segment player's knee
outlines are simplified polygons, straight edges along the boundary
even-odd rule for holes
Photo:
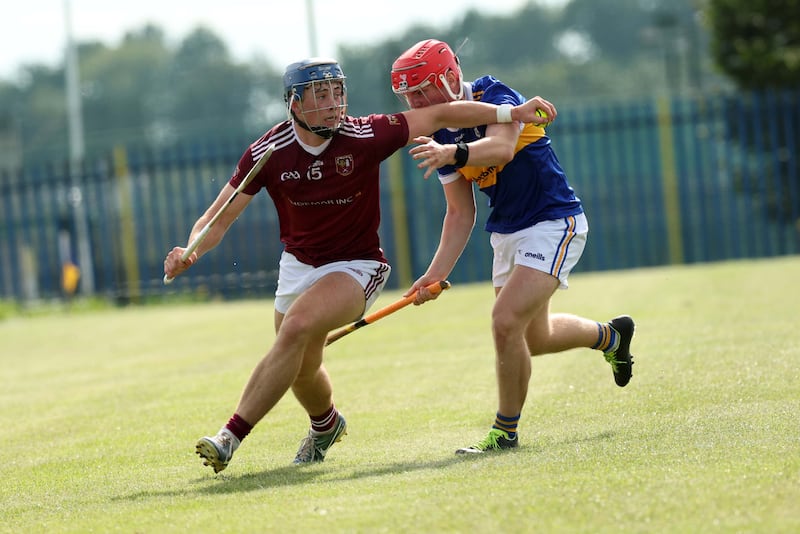
[[[305,343],[315,329],[314,321],[306,315],[302,314],[288,314],[283,320],[280,326],[279,334],[285,339],[295,342]]]
[[[522,332],[522,328],[518,319],[513,314],[505,312],[496,312],[492,315],[492,330],[494,339],[497,344],[503,344],[514,338],[518,339]]]

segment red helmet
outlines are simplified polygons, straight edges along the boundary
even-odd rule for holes
[[[447,100],[460,100],[463,96],[463,88],[461,71],[457,58],[447,43],[433,39],[428,39],[417,43],[402,54],[393,62],[391,74],[392,88],[394,93],[401,96],[407,96],[411,93],[422,90],[429,85],[433,85],[448,96]],[[446,76],[451,70],[456,76],[459,88],[458,93],[453,92],[447,80]]]

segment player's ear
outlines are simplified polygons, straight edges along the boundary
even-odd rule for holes
[[[302,112],[302,98],[298,95],[293,95],[289,104],[291,112],[297,113]]]

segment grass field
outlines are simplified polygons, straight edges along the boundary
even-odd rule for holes
[[[634,378],[624,390],[614,385],[609,367],[597,352],[580,350],[535,359],[530,391],[520,428],[521,448],[506,453],[462,459],[452,452],[483,437],[493,419],[496,395],[489,318],[493,296],[489,284],[455,286],[435,303],[400,311],[331,345],[325,358],[335,384],[337,405],[347,417],[350,432],[322,464],[297,469],[290,463],[309,422],[290,393],[247,438],[226,471],[216,476],[193,454],[196,438],[215,432],[230,416],[249,372],[273,340],[271,301],[146,307],[9,319],[0,322],[2,462],[0,466],[0,532],[314,532],[473,532],[493,530],[533,532],[743,532],[788,533],[800,530],[800,257],[572,276],[570,290],[557,295],[552,309],[605,320],[625,311],[637,319]],[[374,309],[399,297],[397,292],[385,294]]]

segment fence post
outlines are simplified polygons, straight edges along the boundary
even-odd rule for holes
[[[675,150],[669,97],[658,97],[657,106],[659,143],[661,155],[662,184],[670,264],[679,264],[684,263],[681,212],[679,198],[678,183],[675,158]]]
[[[120,232],[120,246],[127,290],[127,295],[120,295],[124,298],[133,302],[138,302],[141,295],[141,289],[135,225],[133,218],[131,178],[128,166],[126,150],[122,147],[118,146],[113,149],[113,167],[119,204]]]
[[[401,152],[396,152],[388,159],[389,173],[389,180],[391,195],[391,209],[393,224],[396,255],[395,266],[399,281],[399,287],[409,286],[413,282],[412,274],[410,244],[405,198],[403,165]]]

